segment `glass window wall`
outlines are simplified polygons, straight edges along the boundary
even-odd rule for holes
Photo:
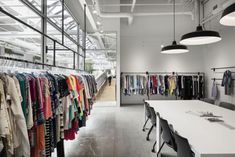
[[[43,45],[47,46],[48,51],[43,52],[45,53],[44,62],[48,64],[53,65],[53,57],[54,59],[53,46],[54,44],[52,40],[48,38],[43,38],[43,33],[49,36],[58,42],[63,43],[64,38],[64,46],[65,46],[73,50],[71,51],[57,43],[56,46],[56,65],[66,67],[73,68],[74,57],[74,53],[73,51],[78,52],[78,46],[74,41],[81,45],[85,45],[84,38],[84,34],[82,30],[80,30],[81,34],[82,35],[78,34],[78,26],[77,22],[71,15],[67,8],[65,6],[64,15],[64,19],[62,17],[62,5],[61,0],[47,0],[47,12],[46,12],[48,20],[46,23],[46,28],[44,33],[42,27],[42,18],[39,12],[43,13],[42,12],[42,0],[25,0],[24,3],[21,0],[0,0],[0,6],[7,12],[19,19],[28,24],[42,33],[42,34],[13,19],[6,15],[0,12],[0,55],[15,58],[38,62],[42,62],[42,55]],[[84,58],[75,53],[75,68],[84,70]],[[65,35],[62,37],[62,28],[63,19],[64,21],[64,31]],[[84,51],[80,48],[79,53],[84,56]],[[69,35],[73,40],[68,37]],[[33,7],[27,7],[31,5]],[[78,41],[78,37],[81,39]]]

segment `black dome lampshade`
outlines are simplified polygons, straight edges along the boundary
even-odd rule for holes
[[[208,44],[215,43],[221,40],[222,40],[219,33],[215,31],[209,30],[203,30],[203,28],[200,24],[200,0],[198,0],[199,8],[198,6],[199,17],[198,15],[199,20],[199,24],[196,29],[196,31],[185,34],[181,37],[181,39],[180,44],[189,45],[203,45]]]
[[[162,54],[178,54],[185,53],[189,52],[189,51],[185,45],[183,45],[177,44],[176,40],[175,39],[175,0],[172,2],[174,3],[173,8],[173,14],[174,12],[173,17],[173,25],[174,23],[173,27],[174,25],[173,31],[174,29],[174,42],[173,40],[172,45],[169,45],[162,48],[161,51]]]
[[[177,41],[173,41],[172,45],[169,45],[162,48],[161,53],[166,54],[178,54],[185,53],[189,52],[189,51],[185,45],[179,45],[175,42]]]
[[[227,26],[235,26],[235,3],[233,3],[233,4],[226,8],[223,12],[222,16],[220,20],[220,24]]]
[[[217,42],[221,40],[221,38],[218,32],[209,30],[203,30],[202,26],[200,25],[198,26],[197,27],[197,28],[195,32],[191,32],[186,34],[182,36],[180,43],[180,44],[189,45],[200,45],[209,44]]]

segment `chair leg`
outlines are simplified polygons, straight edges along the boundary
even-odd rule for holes
[[[160,152],[163,147],[165,143],[164,141],[160,148],[157,154],[157,157],[159,157]]]
[[[152,125],[147,135],[146,140],[149,141],[149,136],[154,126],[155,125]]]
[[[153,146],[152,151],[153,153],[157,152],[155,150],[156,142],[158,141],[155,141]]]
[[[142,130],[145,131],[145,127],[149,119],[148,117],[147,120],[146,120]]]

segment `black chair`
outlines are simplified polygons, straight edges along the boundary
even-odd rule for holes
[[[150,115],[151,118],[150,118],[152,126],[151,126],[150,130],[149,130],[147,135],[146,140],[149,141],[149,136],[152,131],[155,126],[156,128],[156,115],[155,111],[153,107],[149,107]]]
[[[194,157],[194,154],[191,149],[189,143],[187,139],[181,136],[176,133],[174,135],[176,144],[177,146],[177,157]]]
[[[215,105],[213,104],[215,104],[215,100],[209,98],[205,98],[201,100],[208,103]]]
[[[175,144],[174,134],[172,130],[170,128],[168,124],[167,120],[163,119],[160,117],[159,116],[160,120],[160,124],[162,131],[162,136],[163,142],[157,154],[157,157],[158,157],[161,151],[161,150],[165,144],[166,144],[174,150],[177,151],[176,142]]]
[[[149,107],[150,107],[148,103],[146,102],[144,102],[145,108],[145,114],[147,118],[145,122],[142,130],[145,131],[146,128],[145,127],[147,123],[149,120],[150,118],[151,120],[151,116]]]
[[[220,102],[219,106],[230,110],[235,110],[235,108],[234,104],[229,103],[225,102]]]

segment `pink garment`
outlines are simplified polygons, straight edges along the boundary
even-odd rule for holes
[[[51,98],[49,88],[49,83],[47,78],[41,78],[42,82],[43,99],[43,100],[44,116],[46,120],[47,120],[52,117],[52,113],[51,102]]]

